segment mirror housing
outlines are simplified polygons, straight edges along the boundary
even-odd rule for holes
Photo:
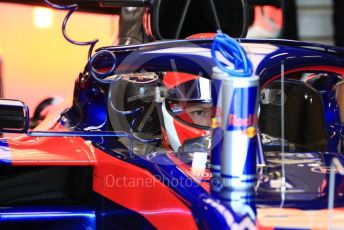
[[[18,100],[2,99],[0,99],[0,132],[5,133],[25,133],[28,131],[29,125],[29,112],[28,108],[26,104]]]
[[[152,32],[156,39],[160,40],[171,39],[184,39],[193,35],[203,33],[216,33],[218,29],[232,37],[245,37],[247,32],[247,24],[248,12],[246,0],[234,0],[236,1],[222,0],[154,0],[152,3],[152,7],[150,25]]]
[[[150,4],[150,0],[99,0],[99,3],[101,7],[142,7],[146,6]]]

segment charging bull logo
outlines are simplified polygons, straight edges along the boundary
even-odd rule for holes
[[[251,114],[244,118],[242,117],[240,117],[235,114],[230,114],[228,117],[227,131],[228,130],[240,130],[250,138],[254,137],[256,135],[256,131],[257,117],[256,115]]]

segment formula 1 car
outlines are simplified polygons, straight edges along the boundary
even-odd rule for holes
[[[214,40],[213,34],[200,34],[181,40],[157,41],[144,44],[132,44],[153,39],[159,35],[158,23],[148,23],[171,3],[156,0],[152,12],[140,9],[144,19],[145,34],[125,34],[121,43],[134,45],[102,47],[90,57],[85,69],[76,80],[72,104],[63,105],[52,113],[33,130],[29,130],[29,111],[23,101],[0,99],[0,130],[5,133],[24,133],[22,137],[0,139],[0,160],[1,164],[0,187],[0,225],[1,229],[187,229],[311,229],[341,228],[344,224],[343,217],[344,197],[342,122],[344,115],[343,92],[344,50],[337,47],[286,40],[264,40],[240,39],[240,43],[252,63],[254,74],[259,76],[260,92],[259,115],[259,131],[257,137],[257,159],[250,160],[255,164],[257,160],[257,178],[254,199],[250,198],[252,194],[240,194],[236,197],[226,197],[227,191],[221,191],[219,196],[212,190],[214,182],[209,168],[209,115],[211,80],[215,64],[211,51]],[[104,1],[102,5],[131,6],[145,5],[145,1]],[[138,13],[136,8],[124,8],[131,13]],[[234,117],[236,123],[247,122]],[[205,163],[206,168],[196,167]],[[177,34],[184,34],[178,29]]]

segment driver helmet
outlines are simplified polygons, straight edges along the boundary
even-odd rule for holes
[[[197,142],[198,147],[203,144],[210,145],[209,141],[205,141],[205,139],[209,140],[210,134],[211,112],[212,105],[211,100],[211,81],[201,76],[185,73],[167,72],[163,79],[163,84],[166,89],[165,99],[160,104],[161,127],[163,140],[163,144],[169,146],[177,153],[183,145],[189,144]],[[209,146],[201,146],[207,148]]]

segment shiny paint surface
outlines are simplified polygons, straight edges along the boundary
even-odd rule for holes
[[[247,219],[247,214],[238,212],[232,207],[209,193],[209,176],[195,174],[189,165],[179,161],[165,152],[151,153],[145,156],[132,158],[125,154],[117,152],[116,148],[123,148],[116,138],[46,137],[22,137],[17,139],[0,141],[0,162],[14,166],[44,166],[51,165],[90,166],[94,167],[93,189],[96,194],[94,207],[88,208],[74,209],[70,207],[60,210],[61,218],[68,218],[69,212],[76,217],[82,216],[84,223],[89,223],[90,229],[114,228],[119,227],[112,224],[110,219],[122,215],[127,216],[124,221],[129,222],[138,219],[148,224],[147,228],[163,228],[216,229],[255,224],[253,219]],[[288,213],[281,217],[275,210],[282,202],[275,175],[280,169],[279,155],[270,152],[268,167],[263,169],[268,173],[259,178],[260,183],[257,193],[257,225],[263,229],[286,228],[311,228],[309,219],[299,220],[295,217],[310,215],[317,219],[320,228],[326,225],[326,218],[321,219],[316,217],[327,211],[328,170],[332,157],[339,157],[344,164],[343,157],[334,151],[340,139],[338,127],[334,125],[339,123],[338,109],[331,93],[322,92],[328,131],[332,127],[336,140],[328,147],[333,153],[289,153],[287,168],[287,180],[292,186],[287,192],[283,210]],[[344,68],[343,49],[288,41],[254,41],[242,39],[243,45],[252,61],[256,72],[260,77],[260,84],[263,88],[272,80],[280,78],[280,63],[284,60],[286,74],[298,71],[327,71],[342,75]],[[116,69],[118,73],[144,70],[151,71],[174,71],[171,59],[178,67],[178,71],[196,74],[200,73],[209,78],[213,64],[209,50],[212,40],[189,40],[191,41],[164,42],[146,45],[118,48],[109,47],[101,48],[115,53],[118,61]],[[76,131],[91,130],[106,130],[109,125],[107,117],[107,102],[106,86],[97,82],[85,72],[77,79],[73,105],[68,111],[63,113],[63,120],[56,116],[41,128],[66,131],[69,125]],[[13,212],[2,209],[5,218],[0,221],[11,221],[11,218],[20,221],[27,220],[37,215],[34,222],[40,223],[47,218],[54,218],[58,209],[43,207],[32,207],[28,208],[12,207]],[[344,201],[340,194],[344,192],[344,178],[337,173],[336,178],[336,205],[335,212],[341,213]],[[289,225],[290,221],[301,221],[299,225]],[[112,203],[116,208],[107,208],[108,203]],[[130,186],[130,179],[139,184]],[[176,179],[180,182],[175,184],[169,183]],[[94,214],[98,223],[94,226]],[[340,219],[338,226],[344,224]],[[184,185],[181,181],[189,183]]]
[[[186,202],[177,198],[172,190],[158,180],[149,172],[141,168],[115,158],[110,155],[96,149],[97,164],[94,169],[94,191],[114,202],[120,205],[139,213],[152,223],[152,225],[160,229],[174,229],[179,226],[181,229],[184,225],[189,229],[197,229],[191,212],[187,205],[183,204]],[[173,223],[177,219],[179,220],[172,226],[168,223]]]
[[[173,161],[173,158],[167,153],[162,152],[158,153],[154,153],[150,156],[147,156],[146,160],[140,160],[132,162],[148,170],[163,183],[173,189],[176,194],[188,205],[197,221],[198,228],[203,229],[208,229],[231,228],[243,222],[243,221],[249,225],[253,224],[254,221],[249,218],[246,214],[236,213],[228,206],[220,202],[218,198],[212,196],[199,184],[201,180],[197,174],[190,178],[190,172],[186,173],[182,170],[183,164],[177,166],[174,162],[178,163],[178,161]],[[198,180],[194,177],[198,177]]]
[[[2,154],[0,154],[1,159],[6,161],[14,166],[33,166],[56,165],[69,165],[82,166],[93,165],[96,161],[91,143],[79,137],[28,137],[23,137],[23,138],[4,141],[0,141],[4,145],[8,146],[4,152],[1,147]]]
[[[98,205],[98,211],[96,216],[97,220],[97,229],[148,229],[155,229],[155,227],[145,218],[138,213],[120,205],[114,202],[99,194],[95,195],[95,201]]]
[[[284,74],[289,75],[293,73],[310,71],[334,73],[343,76],[344,72],[344,50],[340,48],[322,45],[291,41],[279,40],[255,40],[241,39],[242,45],[247,53],[253,64],[255,73],[260,77],[260,87],[264,88],[271,82],[281,77],[281,63],[283,62],[285,71]],[[196,40],[182,41],[161,42],[125,47],[106,47],[99,49],[114,52],[117,58],[117,62],[116,71],[119,73],[144,70],[147,71],[171,71],[176,70],[182,72],[197,74],[201,74],[205,77],[211,77],[213,62],[209,51],[211,44],[211,40]],[[338,114],[338,108],[333,94],[329,98],[330,88],[326,91],[322,92],[326,125],[330,137],[328,151],[336,151],[339,143],[340,126],[340,122]],[[333,88],[337,81],[333,81],[331,85]]]
[[[79,207],[59,207],[61,206],[54,207],[38,206],[36,207],[10,207],[2,208],[0,212],[1,219],[0,220],[0,227],[3,229],[46,229],[47,227],[50,229],[96,229],[96,219],[95,210],[89,208]]]
[[[281,63],[284,60],[285,70],[285,75],[299,71],[323,71],[335,73],[342,75],[344,71],[343,50],[325,46],[313,45],[306,43],[287,41],[252,41],[243,39],[243,45],[254,65],[256,74],[260,76],[260,84],[263,88],[272,80],[280,79]],[[210,41],[202,40],[196,41],[190,41],[164,42],[139,46],[116,48],[110,47],[101,48],[111,51],[115,53],[118,60],[116,70],[119,73],[144,70],[151,71],[173,71],[172,61],[177,66],[178,71],[197,74],[202,73],[204,77],[209,77],[213,63],[209,53]],[[338,128],[333,125],[339,122],[337,106],[332,95],[323,93],[324,109],[326,123],[328,130],[334,127],[335,136],[336,140],[329,144],[329,150],[335,150],[339,142]],[[323,170],[323,174],[320,174],[314,178],[324,178],[319,180],[319,186],[311,190],[307,189],[298,197],[318,197],[320,191],[325,194],[327,190],[326,183],[328,176],[325,169],[329,166],[329,160],[325,161],[320,171]],[[195,188],[187,188],[180,186],[172,188],[182,197],[192,203],[194,202],[199,204],[200,200],[196,198],[198,194],[209,194],[205,191],[198,190]],[[154,172],[154,167],[158,167],[160,173],[165,173],[166,178],[175,178],[178,174],[174,171],[179,169],[160,164],[153,166],[147,163],[139,166],[145,168],[151,172]],[[264,199],[257,202],[266,205],[278,205],[280,201],[271,202],[263,200],[276,193],[276,191],[265,191],[260,194]],[[204,228],[211,228],[217,225],[210,219],[204,218],[204,222],[198,226]],[[317,209],[322,209],[326,208],[326,194],[318,198],[324,201],[317,205]],[[195,216],[203,216],[204,210],[195,208],[193,204],[192,209]],[[306,209],[315,208],[314,202],[306,202],[305,206],[297,208]],[[291,198],[296,196],[291,196],[287,203],[289,207],[294,207],[295,203]],[[262,222],[258,220],[258,226],[270,226]],[[187,167],[179,165],[182,173]],[[258,207],[258,216],[264,209]],[[240,222],[239,218],[236,217],[236,221]],[[211,215],[215,215],[214,209]],[[304,168],[305,172],[310,169]],[[276,227],[279,225],[274,222]],[[290,177],[294,178],[295,174]],[[283,223],[279,226],[283,227]]]

